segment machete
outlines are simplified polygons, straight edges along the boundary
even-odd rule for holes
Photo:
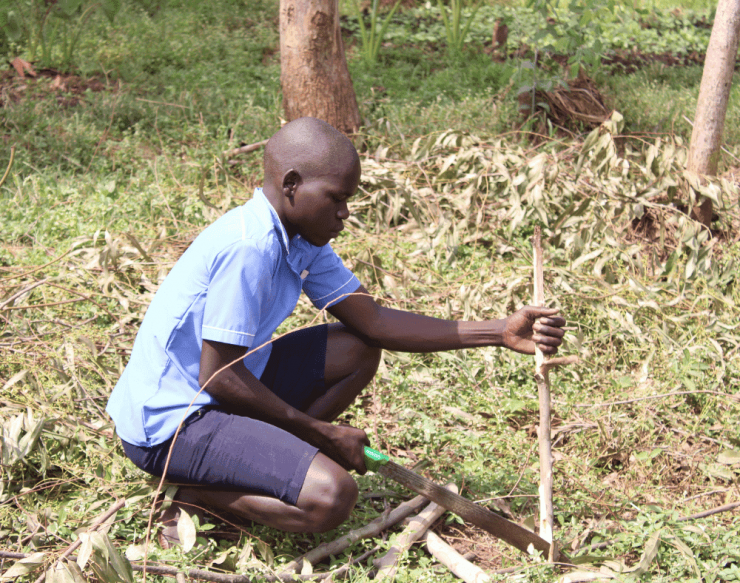
[[[532,550],[542,552],[544,557],[548,557],[551,544],[533,532],[495,514],[489,510],[470,501],[413,472],[391,461],[389,457],[369,447],[365,447],[364,451],[366,468],[387,477],[423,496],[477,526],[526,553],[532,554]]]

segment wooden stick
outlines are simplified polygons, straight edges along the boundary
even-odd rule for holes
[[[397,538],[394,544],[383,557],[375,561],[375,566],[378,570],[374,580],[378,581],[385,579],[393,581],[397,573],[399,560],[405,554],[415,541],[419,540],[427,529],[447,510],[435,503],[430,503],[424,510],[411,520],[404,530]],[[458,488],[453,482],[444,487],[457,494]]]
[[[678,518],[677,521],[686,521],[693,520],[706,517],[715,514],[723,512],[732,510],[736,508],[740,507],[740,502],[733,503],[727,504],[694,514],[687,516]]]
[[[173,577],[180,575],[193,579],[208,581],[215,583],[252,583],[256,580],[244,575],[222,573],[196,568],[189,569],[185,572],[180,571],[180,568],[158,565],[143,565],[132,561],[131,566],[133,571]],[[322,581],[331,578],[343,577],[348,572],[350,567],[362,562],[377,551],[380,547],[376,546],[347,563],[332,571],[307,575],[294,574],[286,575],[260,575],[257,580],[271,583],[279,581]],[[19,553],[0,550],[0,558],[17,559],[23,559],[29,557],[31,553]],[[68,556],[68,560],[76,560],[75,556]]]
[[[472,563],[450,546],[431,530],[427,530],[421,538],[425,541],[430,554],[433,556],[442,564],[446,566],[455,575],[467,583],[485,583],[490,581],[490,576],[477,566]]]
[[[539,401],[539,421],[538,431],[540,466],[540,484],[539,488],[540,510],[539,535],[550,544],[550,555],[548,559],[551,563],[554,557],[553,530],[554,518],[552,496],[552,471],[551,428],[550,387],[548,369],[545,365],[545,356],[537,346],[535,352],[535,378],[538,389]],[[543,255],[541,241],[540,227],[535,226],[533,241],[534,265],[534,306],[545,306],[544,294]]]
[[[314,549],[292,561],[285,566],[280,575],[296,573],[301,567],[304,561],[314,565],[331,555],[337,555],[361,539],[375,536],[384,530],[396,524],[412,513],[419,510],[427,500],[422,496],[418,496],[413,499],[402,504],[386,515],[382,515],[370,523],[358,529],[354,530],[335,540],[327,543],[323,543]]]
[[[259,142],[239,147],[239,148],[224,151],[223,154],[224,157],[229,157],[251,152],[256,150],[266,145],[269,140],[264,140]]]
[[[90,533],[94,531],[109,518],[117,513],[117,511],[125,505],[126,500],[119,500],[108,510],[93,521],[86,532]],[[70,545],[67,548],[58,558],[57,562],[70,556],[82,543],[82,538],[78,536],[78,539]],[[46,572],[43,572],[38,578],[35,583],[43,583],[46,577]]]

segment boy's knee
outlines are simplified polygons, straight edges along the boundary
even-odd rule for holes
[[[321,464],[320,472],[309,471],[297,504],[310,514],[311,532],[325,532],[335,528],[348,519],[357,500],[359,491],[356,483],[352,476],[339,466],[330,462],[333,467],[329,467],[325,464]]]
[[[315,525],[317,532],[325,532],[336,528],[348,519],[356,503],[359,491],[356,482],[348,473],[344,472],[344,476],[333,483],[331,488],[327,488],[323,495]]]
[[[375,347],[373,347],[363,343],[364,347],[362,362],[364,366],[371,375],[374,376],[378,369],[382,353],[382,349]]]

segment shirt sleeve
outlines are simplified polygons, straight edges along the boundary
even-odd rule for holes
[[[303,290],[317,309],[322,309],[341,301],[360,287],[360,282],[350,270],[346,268],[339,257],[328,243],[320,251],[307,268],[308,273],[303,282]]]
[[[262,248],[254,241],[242,240],[221,251],[212,261],[202,328],[202,339],[248,347],[252,345],[259,326],[262,306],[272,291],[273,253]]]

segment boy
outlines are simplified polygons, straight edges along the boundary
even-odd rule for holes
[[[200,234],[173,268],[158,291],[144,319],[127,366],[111,396],[107,409],[114,420],[126,454],[137,466],[157,476],[162,476],[173,436],[190,403],[195,400],[175,442],[166,474],[169,481],[190,485],[179,488],[178,499],[162,517],[172,536],[179,504],[212,507],[286,531],[323,532],[336,527],[348,517],[359,495],[348,469],[364,474],[363,447],[370,442],[363,430],[333,423],[371,380],[377,369],[382,348],[420,353],[480,346],[503,346],[522,353],[534,353],[535,342],[546,354],[554,354],[562,341],[564,321],[553,309],[525,307],[504,320],[484,322],[445,321],[379,306],[334,253],[328,242],[338,235],[350,213],[347,204],[360,182],[360,161],[354,146],[345,136],[321,120],[303,117],[286,125],[269,140],[264,152],[264,185],[248,203],[227,213]],[[319,309],[325,308],[342,323],[307,328],[269,343],[274,330],[293,310],[302,290]]]

